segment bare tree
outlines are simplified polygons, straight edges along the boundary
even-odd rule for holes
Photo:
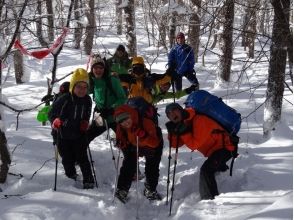
[[[23,83],[22,78],[24,74],[23,61],[23,55],[21,51],[17,50],[14,53],[14,64],[15,76],[16,82],[17,84],[21,84]],[[20,40],[20,33],[19,33],[17,38]]]
[[[284,89],[285,71],[287,55],[288,37],[290,32],[289,27],[289,22],[290,2],[287,0],[273,0],[272,4],[274,8],[274,18],[272,38],[271,51],[269,67],[268,86],[267,85],[266,99],[264,113],[264,118],[263,131],[265,136],[269,135],[270,131],[274,128],[276,123],[280,120],[281,116],[282,105]]]
[[[175,43],[176,27],[176,22],[178,13],[175,11],[173,11],[170,16],[169,32],[169,44],[171,49],[173,47]]]
[[[201,0],[193,0],[191,1],[193,5],[192,6],[193,12],[190,19],[189,28],[189,34],[190,44],[194,51],[195,62],[198,62],[198,58],[200,39],[200,12]]]
[[[116,0],[115,8],[116,14],[116,20],[117,34],[120,35],[122,34],[122,22],[123,24],[122,19],[123,21],[122,16],[122,11],[121,7],[119,7],[122,2],[122,0]]]
[[[79,0],[75,0],[74,5],[74,15],[75,21],[74,38],[74,42],[75,40],[74,47],[76,49],[80,49],[80,45],[82,38],[83,26],[80,21],[80,19],[81,15],[79,10],[81,6],[79,3],[80,2]]]
[[[90,55],[92,50],[93,45],[93,41],[96,29],[95,12],[95,0],[88,0],[88,9],[86,13],[86,16],[88,20],[88,24],[86,27],[86,33],[85,31],[86,36],[84,42],[84,48],[87,55]]]
[[[0,167],[0,182],[2,183],[6,181],[6,179],[8,172],[10,162],[11,162],[8,149],[7,146],[7,141],[6,136],[3,130],[0,130],[0,149],[1,161],[2,163]],[[7,47],[3,54],[0,55],[0,101],[2,101],[2,64],[3,62],[7,57],[10,52],[19,31],[20,26],[21,22],[21,19],[17,19],[16,21],[15,30],[10,42]],[[22,18],[24,12],[26,7],[27,7],[28,0],[24,0],[24,2],[20,10],[18,17],[19,18]],[[2,116],[0,113],[0,120],[2,120]],[[1,24],[2,22],[1,18],[0,16]]]
[[[136,56],[137,54],[137,40],[136,36],[135,13],[135,4],[134,0],[129,0],[127,5],[124,9],[125,14],[126,26],[126,38],[128,42],[127,45],[128,51],[130,56]]]
[[[219,75],[221,79],[227,82],[230,80],[231,68],[233,52],[232,38],[233,34],[234,11],[234,0],[226,0],[224,4],[224,26],[222,36],[223,46],[222,44],[221,51],[222,53],[220,59],[219,71]]]
[[[43,1],[39,0],[37,2],[37,16],[36,23],[37,31],[36,29],[37,35],[37,37],[39,41],[43,48],[44,47],[48,47],[48,43],[45,40],[43,36],[43,30],[42,13],[42,2]]]
[[[48,16],[47,14],[48,31],[48,38],[50,42],[53,42],[54,40],[54,15],[52,2],[54,1],[50,0],[46,0],[46,8],[47,12]]]

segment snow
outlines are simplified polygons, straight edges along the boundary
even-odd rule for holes
[[[43,126],[36,120],[37,110],[22,113],[19,118],[17,131],[17,114],[8,108],[4,108],[4,119],[9,148],[12,158],[9,175],[6,183],[0,185],[0,220],[7,220],[62,220],[66,219],[75,220],[95,220],[136,219],[136,211],[138,207],[139,219],[145,220],[163,220],[167,219],[178,220],[223,220],[227,219],[236,220],[248,219],[261,220],[293,219],[293,105],[287,101],[283,101],[282,118],[271,135],[265,138],[262,129],[264,113],[263,106],[265,99],[267,72],[268,66],[263,63],[259,64],[253,64],[242,76],[242,83],[219,84],[216,80],[216,69],[217,57],[209,52],[205,58],[206,66],[195,65],[201,88],[219,96],[227,103],[242,114],[243,122],[239,135],[241,139],[239,147],[239,156],[235,161],[232,178],[228,172],[216,175],[220,193],[214,201],[201,201],[199,196],[198,189],[199,170],[205,159],[202,155],[196,152],[191,153],[187,148],[180,148],[176,172],[174,197],[171,216],[169,216],[169,205],[166,205],[168,152],[167,132],[165,126],[167,120],[164,112],[166,104],[173,100],[165,100],[157,104],[160,116],[159,122],[163,132],[165,142],[165,146],[160,166],[160,174],[158,190],[164,197],[162,201],[150,202],[143,196],[144,180],[139,181],[139,196],[137,202],[136,193],[136,185],[134,181],[130,191],[130,201],[124,205],[117,200],[113,201],[113,192],[116,175],[108,140],[105,133],[95,139],[90,146],[96,172],[99,187],[89,190],[80,189],[80,184],[65,177],[62,165],[58,164],[57,191],[53,191],[55,167],[54,151],[49,125]],[[47,92],[47,81],[54,59],[50,55],[41,61],[25,57],[27,73],[24,84],[16,85],[14,77],[11,70],[3,87],[3,101],[17,109],[30,108],[39,104],[41,99]],[[56,78],[60,78],[79,67],[86,68],[88,57],[78,50],[74,50],[65,46],[59,56],[59,64]],[[107,37],[99,37],[97,41],[109,46],[109,50],[114,51],[121,39],[107,34]],[[167,61],[166,54],[161,54],[152,67],[153,72],[164,73]],[[232,63],[236,74],[240,74],[242,64],[236,61]],[[286,100],[292,100],[292,94],[286,89],[284,95]],[[239,57],[244,57],[244,50],[240,48],[234,56]],[[146,53],[156,48],[146,46],[142,52]],[[144,160],[140,159],[140,170],[144,171]],[[186,96],[176,101],[183,105]],[[184,79],[184,87],[189,85],[188,81]],[[114,154],[118,156],[118,149],[114,148]],[[3,68],[5,76],[9,68]],[[173,172],[173,158],[170,164]],[[57,84],[53,91],[59,90]]]

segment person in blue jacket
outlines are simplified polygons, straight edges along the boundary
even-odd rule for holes
[[[194,73],[194,63],[195,65],[194,52],[192,48],[192,47],[185,43],[185,37],[183,33],[179,32],[176,37],[176,44],[171,50],[168,56],[168,68],[172,70],[173,72],[172,76],[173,82],[175,86],[176,91],[178,91],[182,90],[182,77],[185,76],[189,81],[189,82],[198,86],[199,86],[199,84],[195,74]]]

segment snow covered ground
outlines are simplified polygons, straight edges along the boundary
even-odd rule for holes
[[[160,219],[198,220],[227,219],[237,220],[248,219],[274,219],[293,219],[293,115],[292,94],[286,89],[281,122],[277,126],[270,137],[264,138],[262,134],[263,107],[254,110],[264,102],[267,78],[267,65],[256,64],[247,70],[246,76],[242,76],[242,84],[237,85],[231,84],[227,86],[215,83],[216,57],[208,54],[206,58],[206,68],[196,64],[197,75],[201,88],[223,97],[224,101],[236,109],[242,114],[243,120],[242,127],[239,133],[241,140],[239,147],[240,156],[236,159],[232,178],[228,172],[219,174],[217,180],[221,194],[212,201],[200,201],[198,190],[199,169],[205,159],[197,152],[192,153],[186,148],[181,148],[179,152],[175,183],[174,200],[171,216],[169,216],[169,205],[166,205],[166,187],[168,167],[168,142],[166,137],[167,133],[164,125],[167,120],[164,111],[166,104],[173,100],[164,100],[158,104],[160,117],[159,121],[164,134],[165,146],[160,167],[160,176],[158,190],[164,197],[163,201],[150,202],[142,195],[144,180],[139,181],[139,197],[137,202],[136,193],[136,185],[134,181],[131,189],[129,202],[125,205],[113,199],[113,193],[115,178],[115,173],[109,143],[106,137],[106,133],[95,139],[90,145],[99,187],[91,190],[84,190],[71,180],[65,177],[63,167],[59,164],[58,169],[57,192],[53,191],[55,166],[54,150],[50,133],[50,125],[42,126],[36,119],[37,110],[24,113],[20,115],[17,131],[16,113],[6,108],[4,110],[4,115],[9,148],[12,158],[9,175],[6,183],[0,185],[3,190],[0,194],[0,220],[7,220],[54,220],[94,220],[135,219],[137,208],[139,219],[153,220]],[[51,56],[41,61],[26,58],[27,68],[26,83],[16,86],[13,74],[9,73],[3,89],[3,100],[17,109],[29,108],[38,104],[47,91],[46,77],[52,66],[53,60]],[[78,67],[85,67],[87,62],[87,56],[81,55],[79,51],[69,49],[65,47],[59,57],[59,62],[57,79]],[[162,54],[152,68],[154,72],[163,73],[165,69],[166,56]],[[106,43],[113,51],[119,42],[109,36]],[[143,158],[140,162],[141,171],[145,170]],[[234,70],[241,69],[240,64],[234,63]],[[186,96],[177,101],[182,104]],[[189,86],[188,82],[184,79],[184,85]],[[113,151],[118,155],[118,149]],[[6,68],[3,74],[7,74]],[[11,174],[22,174],[17,176]],[[57,91],[58,87],[53,88]]]

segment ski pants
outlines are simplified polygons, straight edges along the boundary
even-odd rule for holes
[[[182,75],[180,74],[176,74],[173,78],[175,79],[173,79],[176,91],[181,91],[182,89],[182,77],[185,76],[191,84],[198,84],[198,79],[197,79],[195,74],[193,73],[195,72],[187,72]]]
[[[163,140],[158,147],[154,149],[146,148],[139,148],[139,156],[144,156],[146,160],[145,167],[145,172],[146,178],[145,187],[152,191],[155,191],[158,184],[159,174],[159,167],[161,159],[162,152],[163,146]],[[133,178],[137,168],[137,151],[136,146],[129,145],[125,150],[124,148],[123,152],[124,158],[120,172],[118,180],[118,184],[117,189],[124,190],[128,192],[131,186]]]
[[[199,186],[200,196],[202,200],[210,199],[214,199],[215,196],[219,195],[218,189],[215,177],[215,173],[220,171],[222,172],[226,171],[229,167],[225,163],[232,158],[232,153],[226,149],[222,149],[218,150],[213,153],[208,158],[203,164],[200,170],[200,175]]]
[[[87,135],[88,143],[89,143],[97,137],[103,133],[107,130],[106,127],[107,126],[102,125],[104,126],[97,126],[95,122],[96,121],[92,121],[92,122],[89,129],[88,128]],[[116,130],[116,124],[114,121],[113,123],[109,123],[108,126],[110,128],[115,132]]]
[[[86,183],[93,183],[94,181],[90,163],[88,157],[87,152],[87,148],[88,146],[86,140],[82,137],[78,139],[69,140],[65,139],[59,139],[58,142],[58,150],[60,155],[62,159],[62,163],[65,171],[66,176],[71,177],[75,175],[76,175],[76,169],[75,167],[76,163],[79,165],[83,176],[83,182]]]

